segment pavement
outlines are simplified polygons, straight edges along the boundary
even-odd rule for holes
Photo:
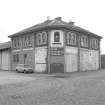
[[[104,70],[95,71],[81,72],[62,74],[55,74],[51,75],[43,74],[27,74],[19,73],[4,71],[0,71],[0,105],[105,105],[105,70],[103,69]]]

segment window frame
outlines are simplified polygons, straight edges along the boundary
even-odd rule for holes
[[[85,48],[89,48],[89,39],[87,35],[80,35],[80,47]]]
[[[77,46],[77,36],[76,32],[68,31],[66,34],[66,45],[69,46]]]
[[[15,63],[19,63],[19,54],[14,54],[13,57],[13,62]]]
[[[36,44],[35,42],[36,46],[44,46],[48,44],[48,35],[46,31],[42,31],[44,32],[37,32],[35,36],[36,42],[35,40]],[[44,34],[44,38],[43,36]],[[39,38],[39,36],[40,36],[40,37]],[[40,42],[39,43],[39,41],[40,41]]]
[[[99,49],[99,40],[96,38],[91,38],[90,41],[90,49],[97,50]]]

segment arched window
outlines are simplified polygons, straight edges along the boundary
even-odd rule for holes
[[[55,33],[54,31],[54,42],[60,42],[60,33],[56,31]]]
[[[47,43],[47,33],[46,32],[42,32],[42,43],[45,44]]]
[[[36,44],[39,45],[46,45],[47,43],[47,32],[40,32],[42,33],[37,33],[36,36]]]

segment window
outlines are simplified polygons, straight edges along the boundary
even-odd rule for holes
[[[46,45],[47,43],[47,33],[45,32],[40,32],[42,33],[37,33],[36,36],[36,45]]]
[[[98,43],[99,45],[98,39],[94,38],[91,38],[90,41],[90,46],[92,49],[96,49],[96,51],[99,47]]]
[[[13,38],[12,41],[12,47],[15,48],[16,48],[16,38]]]
[[[60,33],[58,32],[54,32],[54,42],[60,42]]]
[[[46,44],[47,40],[47,33],[46,32],[42,32],[42,44]]]
[[[86,35],[82,35],[81,37],[80,35],[80,43],[81,47],[88,47],[88,37]]]
[[[26,37],[28,38],[28,47],[31,47],[32,45],[32,43],[31,36]]]
[[[77,44],[76,37],[76,33],[70,32],[68,32],[67,35],[67,45],[76,45]]]
[[[21,39],[17,38],[16,43],[17,44],[17,48],[20,48],[20,40]]]
[[[27,55],[28,54],[24,54],[24,65],[26,63]]]
[[[32,38],[31,37],[33,36],[27,35],[23,37],[23,47],[25,48],[32,47]]]
[[[17,55],[13,55],[13,61],[14,63],[18,63],[19,61],[19,54],[15,54]]]
[[[41,45],[41,33],[37,33],[36,39],[37,43],[37,45]]]
[[[15,50],[16,49],[20,48],[21,44],[20,43],[20,38],[18,37],[14,38],[12,40],[12,46]]]

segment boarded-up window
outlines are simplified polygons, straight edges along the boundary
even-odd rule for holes
[[[66,42],[67,40],[67,45],[76,45],[77,43],[76,37],[76,33],[72,32],[68,32],[67,35],[67,37]]]

